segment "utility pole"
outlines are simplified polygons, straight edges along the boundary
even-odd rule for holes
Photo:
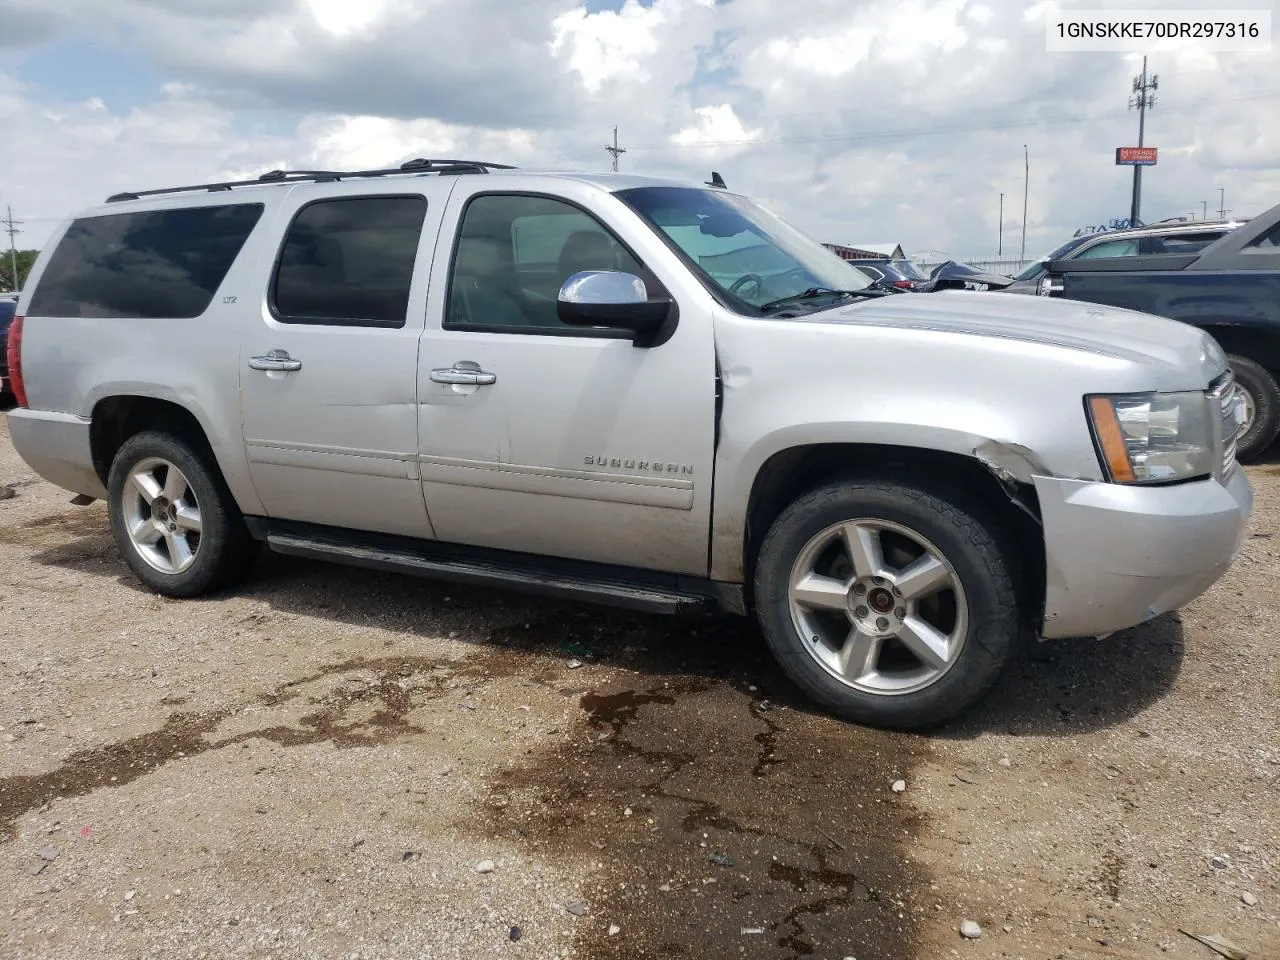
[[[1145,124],[1145,114],[1148,109],[1154,108],[1156,101],[1153,91],[1158,88],[1158,75],[1152,75],[1148,80],[1147,71],[1147,57],[1143,56],[1142,74],[1133,80],[1133,95],[1129,100],[1129,108],[1139,110],[1139,126],[1138,147],[1144,146]],[[1130,221],[1133,227],[1139,224],[1141,200],[1142,164],[1135,164],[1133,168],[1133,186]]]
[[[618,159],[619,155],[626,152],[625,148],[618,147],[618,129],[615,125],[613,129],[613,141],[612,145],[606,145],[605,150],[612,155],[612,171],[618,172]]]
[[[998,250],[998,258],[1002,256],[1003,215],[1003,199],[1005,194],[1002,191],[999,196],[999,227]]]
[[[1202,208],[1202,220],[1207,220],[1207,201],[1201,200]]]
[[[1225,192],[1224,188],[1219,188],[1220,198],[1220,204],[1218,212],[1219,216],[1219,219],[1225,219],[1228,211],[1225,207]]]
[[[1029,189],[1029,155],[1027,149],[1027,145],[1024,144],[1024,204],[1022,220],[1022,239],[1020,257],[1020,261],[1025,261],[1025,248],[1026,232],[1027,210],[1027,201]]]
[[[10,240],[11,279],[13,290],[17,290],[19,286],[17,263],[17,256],[15,236],[21,232],[16,227],[24,222],[13,219],[11,206],[7,206],[7,217],[1,223],[5,223],[5,228]]]

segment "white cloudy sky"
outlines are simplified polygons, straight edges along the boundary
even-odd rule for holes
[[[38,245],[63,215],[118,191],[291,168],[390,166],[415,156],[461,156],[526,165],[607,169],[604,144],[619,125],[624,170],[705,179],[713,169],[823,241],[900,242],[909,253],[937,250],[965,258],[995,254],[1000,192],[1005,192],[1005,252],[1017,255],[1022,227],[1023,144],[1031,153],[1027,257],[1060,242],[1077,227],[1128,214],[1130,171],[1114,166],[1114,147],[1136,142],[1136,115],[1125,108],[1140,57],[1127,54],[1045,53],[1044,4],[1012,0],[330,0],[0,0],[0,200],[27,222],[19,246]],[[1144,219],[1216,209],[1221,188],[1234,215],[1253,215],[1280,201],[1280,51],[1262,53],[1162,53],[1151,61],[1161,83],[1146,142],[1160,147],[1160,165],[1145,175]],[[1091,7],[1210,7],[1212,3],[1097,1]],[[1280,0],[1219,0],[1226,7],[1280,10]]]

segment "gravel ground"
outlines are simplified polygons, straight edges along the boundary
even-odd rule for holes
[[[1224,936],[1256,960],[1280,956],[1280,611],[1273,599],[1280,566],[1280,467],[1250,467],[1258,502],[1245,557],[1209,594],[1181,612],[1100,642],[1054,642],[1028,652],[975,714],[949,730],[923,738],[862,730],[813,713],[779,676],[745,620],[669,621],[264,555],[247,586],[212,600],[172,602],[144,592],[116,557],[102,503],[79,509],[16,458],[0,415],[0,481],[16,491],[0,509],[0,957],[28,958],[251,957],[470,958],[474,957],[1039,958],[1216,956],[1179,930]],[[979,940],[959,935],[964,920],[983,928]]]

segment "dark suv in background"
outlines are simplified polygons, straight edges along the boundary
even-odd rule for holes
[[[13,319],[21,292],[0,292],[0,398],[7,399],[11,396],[11,392],[7,362],[7,342],[9,330]]]
[[[1179,221],[1175,223],[1158,223],[1142,227],[1103,231],[1072,238],[1026,266],[1003,291],[1010,293],[1048,295],[1062,291],[1061,276],[1049,272],[1048,265],[1054,261],[1134,258],[1140,256],[1194,254],[1246,222],[1247,218],[1231,220],[1205,221]]]

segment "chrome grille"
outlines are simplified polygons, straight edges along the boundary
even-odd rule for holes
[[[1209,395],[1211,402],[1215,403],[1218,415],[1218,436],[1221,453],[1221,475],[1223,480],[1229,479],[1237,468],[1237,443],[1240,424],[1237,412],[1241,402],[1232,373],[1228,372],[1211,385]]]

